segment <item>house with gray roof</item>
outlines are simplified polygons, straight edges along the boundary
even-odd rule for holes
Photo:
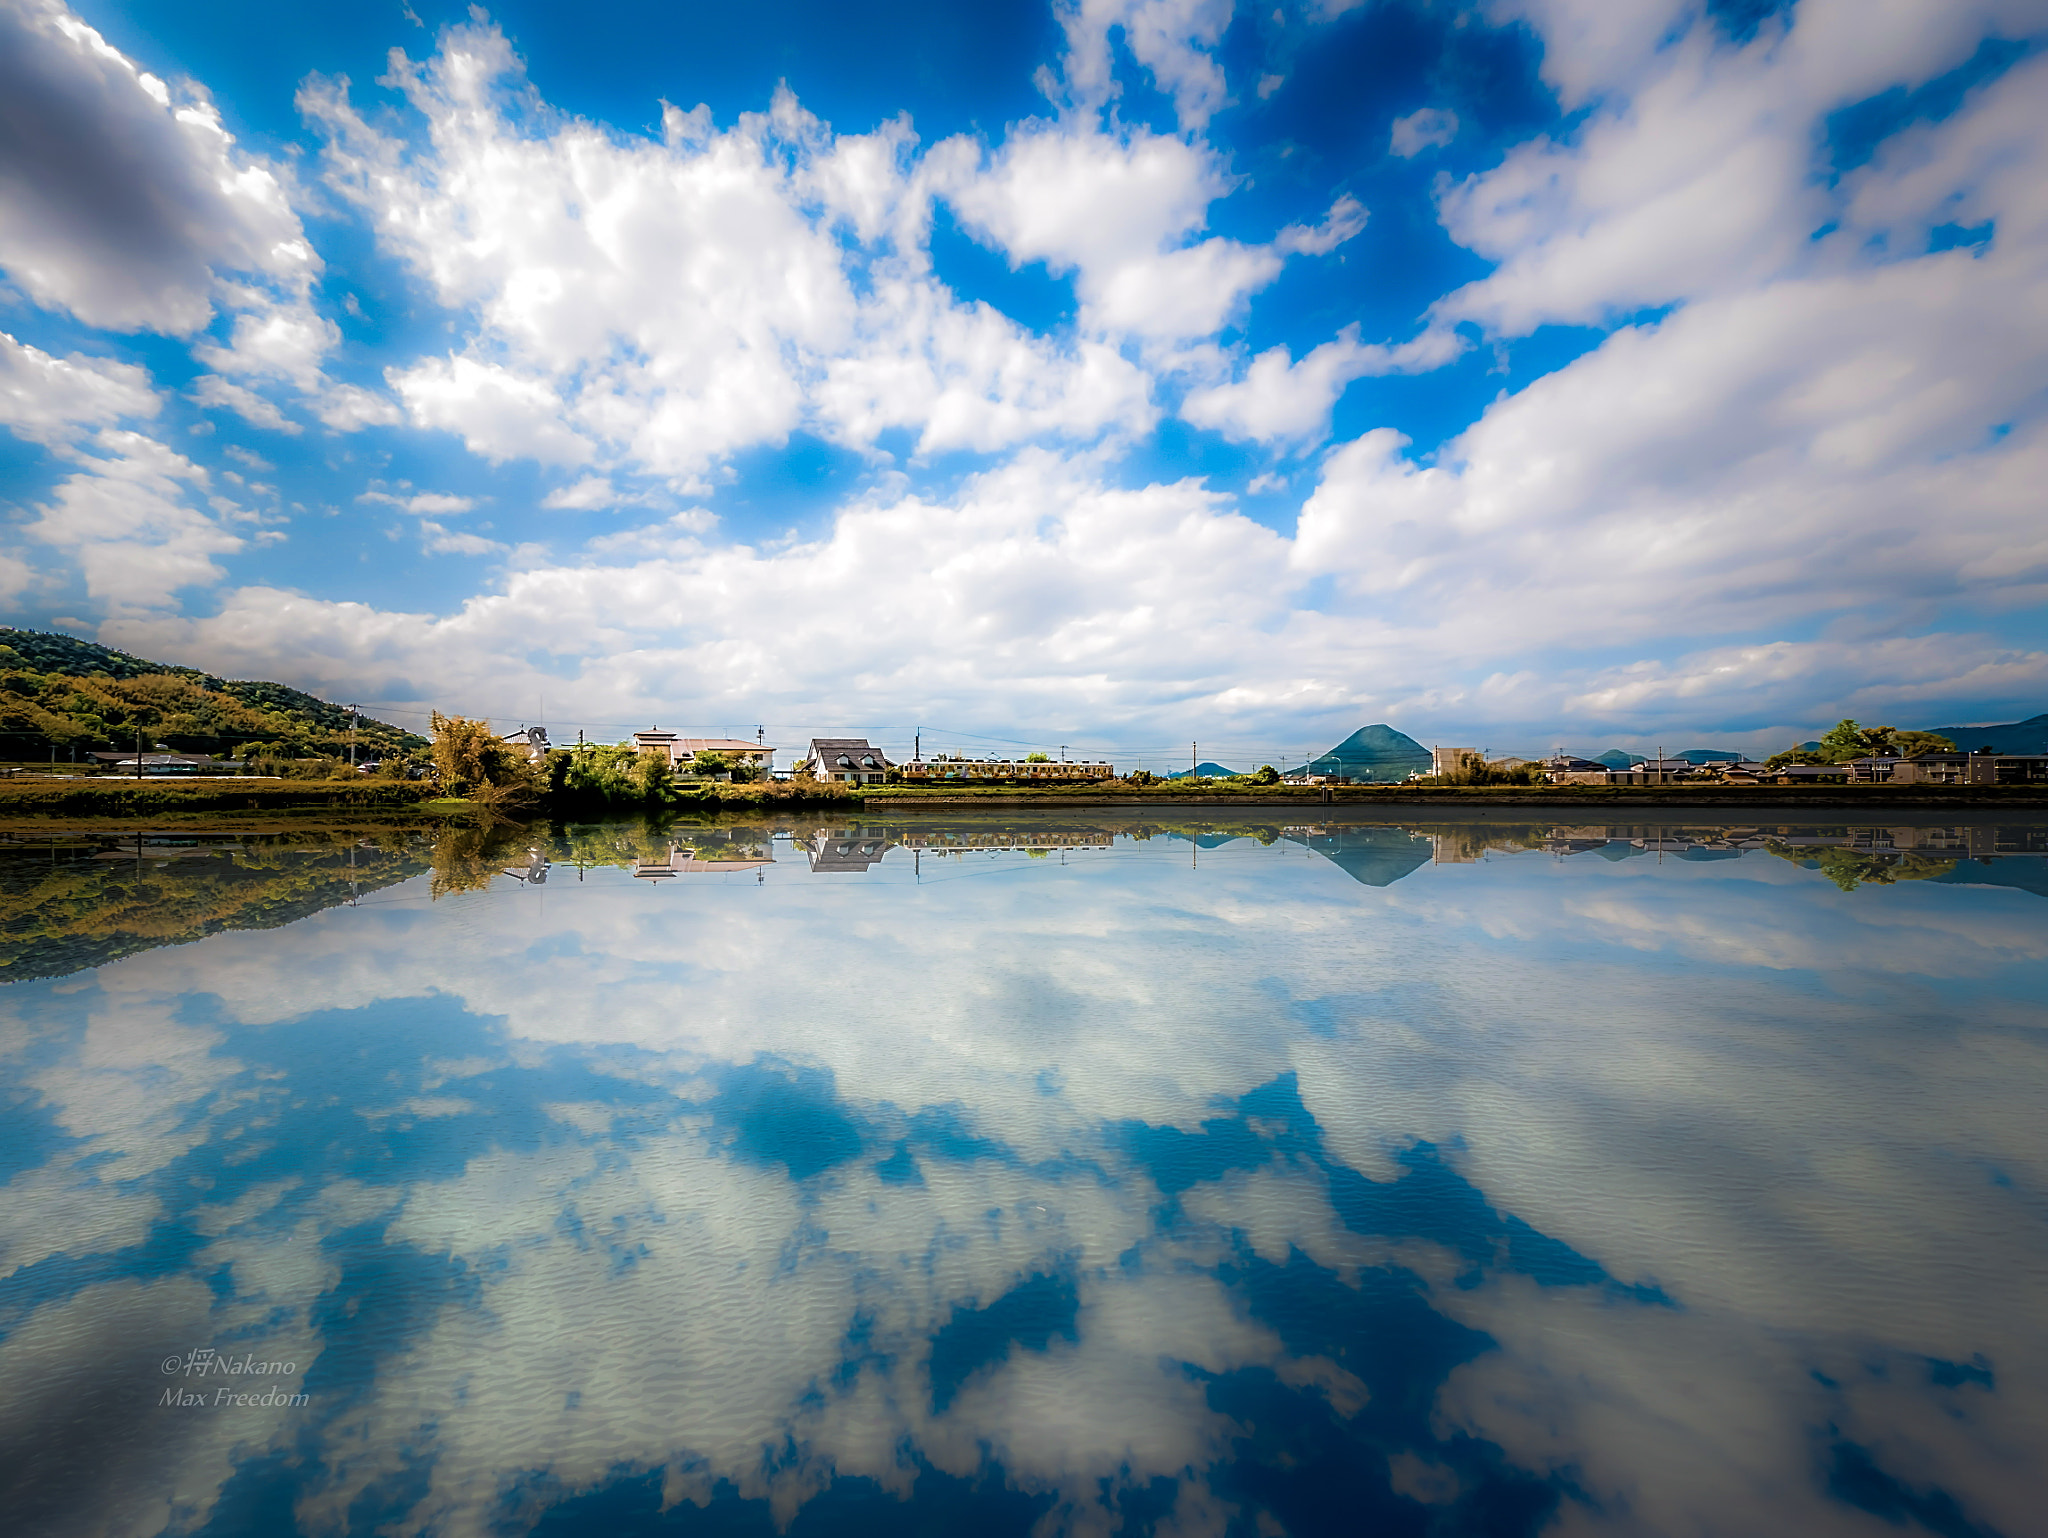
[[[825,738],[811,739],[807,753],[798,766],[798,771],[818,780],[860,784],[883,784],[887,771],[894,767],[881,751],[871,746],[866,738]]]

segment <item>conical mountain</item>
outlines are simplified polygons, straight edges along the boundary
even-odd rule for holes
[[[1414,739],[1384,723],[1363,727],[1306,766],[1310,773],[1347,777],[1353,780],[1387,782],[1404,780],[1412,773],[1428,771],[1431,765],[1430,752]]]

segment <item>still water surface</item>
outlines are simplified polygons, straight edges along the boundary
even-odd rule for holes
[[[1630,1534],[2017,1535],[2048,1532],[2048,826],[1787,828],[1060,822],[1006,821],[391,833],[14,839],[0,862],[0,1523],[50,1535]]]

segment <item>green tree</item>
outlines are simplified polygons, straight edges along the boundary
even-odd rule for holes
[[[1901,755],[1907,757],[1918,757],[1932,753],[1946,753],[1955,751],[1955,743],[1940,734],[1922,731],[1908,730],[1895,733],[1895,750]]]
[[[1854,719],[1845,718],[1820,739],[1818,761],[1833,764],[1846,763],[1853,759],[1871,756],[1890,756],[1898,752],[1897,730],[1890,726],[1861,727]]]
[[[1034,751],[1025,756],[1024,762],[1035,764],[1051,762],[1049,755],[1042,752]]]
[[[1792,764],[1820,764],[1828,762],[1819,752],[1801,747],[1793,747],[1772,755],[1764,761],[1766,769],[1774,771]]]
[[[432,716],[433,737],[432,756],[445,793],[505,804],[531,798],[540,788],[528,757],[498,737],[485,721],[445,715],[436,710]]]
[[[1270,786],[1280,783],[1282,777],[1277,769],[1269,764],[1261,766],[1249,779],[1252,784],[1262,786]]]
[[[732,762],[724,754],[714,751],[707,751],[695,754],[691,767],[696,774],[713,779],[732,770]]]

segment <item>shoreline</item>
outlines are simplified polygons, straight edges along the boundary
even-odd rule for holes
[[[1530,809],[1692,808],[1780,813],[1793,812],[1995,810],[2048,811],[2048,786],[1867,788],[1767,787],[1714,790],[1669,786],[1604,788],[1337,787],[1327,802],[1314,792],[1188,793],[1136,791],[1127,793],[872,793],[860,799],[865,808],[901,812],[925,807],[1035,809],[1177,806],[1291,808],[1318,811],[1386,807],[1427,808],[1437,811],[1507,807]]]
[[[54,830],[58,824],[218,826],[225,822],[256,822],[275,829],[338,821],[424,826],[464,823],[484,814],[519,822],[607,822],[628,820],[795,815],[826,820],[839,816],[1107,811],[1142,817],[1151,812],[1289,811],[1312,821],[1358,813],[1456,817],[1508,812],[1520,817],[1705,813],[1719,820],[1796,821],[1896,815],[1942,816],[2048,812],[2048,786],[1769,786],[1465,787],[1339,786],[1324,801],[1321,788],[1210,791],[1157,788],[1029,790],[933,790],[884,787],[820,795],[748,794],[736,787],[662,807],[550,807],[544,802],[515,810],[427,794],[407,783],[206,783],[95,778],[86,784],[0,783],[0,827]]]

